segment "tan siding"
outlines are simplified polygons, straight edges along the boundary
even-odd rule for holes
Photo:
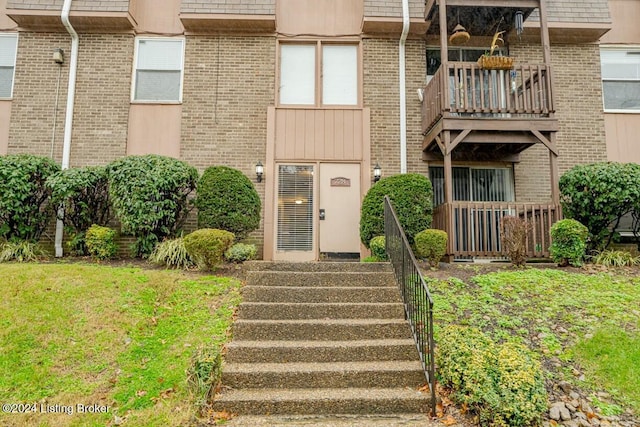
[[[213,14],[246,14],[275,15],[276,0],[255,0],[251,1],[241,0],[182,0],[181,13],[188,13]]]
[[[363,110],[321,109],[276,109],[276,129],[275,142],[276,146],[275,159],[280,160],[363,160]]]
[[[402,17],[402,2],[399,0],[395,1],[381,0],[364,0],[364,14],[368,17]],[[424,18],[424,0],[409,0],[409,10],[411,18]]]
[[[75,0],[72,4],[72,11],[92,11],[127,12],[129,9],[129,1],[125,0],[102,0],[98,1],[92,0]],[[61,10],[65,0],[7,0],[7,9],[14,9],[53,10]]]
[[[640,140],[637,138],[640,133],[640,120],[637,114],[605,114],[605,121],[607,148],[607,160],[619,162],[631,162],[640,163]]]
[[[547,0],[548,20],[552,22],[583,23],[593,23],[595,24],[606,23],[612,22],[609,15],[608,0]],[[528,19],[532,21],[539,21],[539,16],[537,8]]]
[[[136,0],[136,11],[135,18],[138,24],[137,31],[142,32],[148,32],[164,34],[180,34],[185,31],[179,18],[180,4],[180,0]]]
[[[363,8],[362,0],[327,0],[320,2],[316,0],[279,0],[277,11],[277,27],[279,32],[289,34],[310,34],[333,35],[359,34],[361,29]]]
[[[11,114],[11,101],[4,100],[0,100],[0,155],[6,155],[8,150],[9,130],[9,126]]]
[[[0,0],[0,31],[7,30],[9,30],[17,28],[17,27],[16,23],[7,16],[6,15],[5,10],[6,12],[6,0]]]
[[[132,104],[130,108],[127,149],[126,154],[131,155],[158,154],[176,158],[180,158],[181,117],[182,105],[175,105]]]
[[[612,22],[612,29],[601,38],[600,42],[604,44],[611,43],[619,43],[640,44],[640,27],[638,24],[638,19],[640,16],[640,1],[636,0],[609,0],[609,4]]]

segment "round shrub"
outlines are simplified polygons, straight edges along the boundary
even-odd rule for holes
[[[630,212],[640,212],[640,165],[633,163],[600,162],[591,164],[575,166],[564,174],[560,179],[561,203],[565,217],[577,220],[588,228],[590,236],[589,249],[604,249],[611,241],[614,235],[615,229],[621,217]]]
[[[0,237],[7,240],[37,242],[53,217],[56,206],[51,203],[51,190],[46,184],[47,179],[61,169],[49,158],[23,154],[16,155],[0,156]]]
[[[235,234],[238,239],[244,239],[248,233],[258,228],[260,220],[261,204],[260,199],[251,181],[243,173],[238,170],[224,166],[214,166],[206,169],[198,182],[197,195],[195,203],[198,210],[198,226],[204,228],[215,228],[229,231]]]
[[[399,220],[405,232],[410,244],[413,244],[414,236],[419,232],[430,227],[432,219],[432,187],[430,181],[424,176],[417,174],[402,174],[384,178],[372,186],[365,196],[362,205],[360,223],[360,236],[362,243],[368,246],[372,238],[384,234],[384,197],[388,194]]]
[[[228,248],[232,245],[235,237],[233,233],[224,230],[214,229],[200,229],[191,233],[184,237],[184,245],[189,255],[201,270],[209,270],[213,269],[221,263],[223,255]]]
[[[64,222],[66,231],[72,238],[67,243],[72,253],[79,255],[86,255],[86,247],[84,241],[86,231],[93,224],[105,226],[110,222],[110,212],[109,187],[106,167],[87,167],[81,168],[67,169],[59,172],[48,178],[47,186],[51,188],[53,204],[57,206],[63,205],[64,209],[63,215],[60,219]]]
[[[237,243],[230,247],[225,253],[225,259],[230,262],[241,263],[248,260],[254,259],[257,253],[257,249],[255,245],[251,244]]]
[[[385,236],[379,236],[372,238],[369,244],[372,254],[378,261],[382,261],[387,259]]]
[[[581,223],[573,219],[565,219],[557,222],[551,227],[551,233],[552,243],[550,249],[550,253],[553,260],[561,266],[565,266],[569,264],[576,267],[581,266],[586,253],[588,233],[588,229]]]
[[[115,243],[116,231],[110,228],[97,225],[92,225],[86,232],[85,241],[89,254],[99,260],[109,259],[115,256],[117,252],[117,244]]]
[[[415,243],[416,251],[419,257],[429,260],[431,267],[437,268],[441,259],[446,253],[446,249],[448,236],[445,231],[434,229],[427,229],[422,231],[415,236]]]
[[[109,190],[115,212],[122,226],[122,231],[137,237],[132,249],[133,256],[148,256],[158,242],[167,237],[175,236],[182,226],[190,210],[189,194],[195,189],[198,177],[197,170],[184,162],[173,158],[155,155],[129,156],[115,161],[108,166]]]

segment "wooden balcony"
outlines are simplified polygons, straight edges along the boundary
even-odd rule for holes
[[[562,217],[560,205],[508,202],[467,202],[457,201],[452,203],[439,205],[434,209],[433,220],[433,228],[441,229],[448,233],[447,255],[457,258],[484,257],[504,257],[500,233],[501,225],[501,219],[506,216],[513,216],[521,218],[528,222],[531,228],[526,240],[526,257],[531,258],[544,258],[549,257],[549,248],[551,243],[550,232],[551,226]]]

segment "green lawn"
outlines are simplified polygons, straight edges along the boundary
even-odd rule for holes
[[[197,349],[204,345],[220,345],[227,341],[233,313],[239,301],[239,282],[234,279],[188,275],[180,272],[74,264],[1,264],[0,271],[0,403],[29,404],[30,414],[0,413],[0,425],[69,426],[103,426],[118,417],[126,418],[126,426],[171,425],[188,425],[197,414],[186,383],[186,372]],[[79,405],[97,405],[108,410],[106,414],[78,414]]]
[[[556,380],[565,379],[588,391],[608,391],[622,406],[631,408],[640,415],[640,301],[640,278],[608,274],[573,274],[558,270],[529,268],[524,270],[508,270],[475,276],[467,283],[455,278],[440,280],[427,278],[435,303],[436,340],[439,326],[452,323],[479,327],[498,341],[512,340],[524,343],[541,354],[546,360],[557,359],[563,366],[559,369],[550,368],[546,376]],[[584,381],[579,380],[574,374],[574,368],[585,374]]]

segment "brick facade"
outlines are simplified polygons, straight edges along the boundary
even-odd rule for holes
[[[126,154],[127,131],[133,51],[133,35],[81,35],[79,46],[79,63],[77,77],[71,157],[71,166],[101,165]],[[51,54],[57,48],[62,48],[68,55],[70,51],[70,36],[63,34],[39,33],[20,33],[19,40],[13,101],[9,137],[9,153],[28,153],[50,156],[52,151],[57,162],[61,162],[68,79],[68,60],[61,66],[52,61]],[[60,70],[58,108],[54,124],[54,112],[56,101],[56,87]],[[55,141],[52,136],[55,125]]]

